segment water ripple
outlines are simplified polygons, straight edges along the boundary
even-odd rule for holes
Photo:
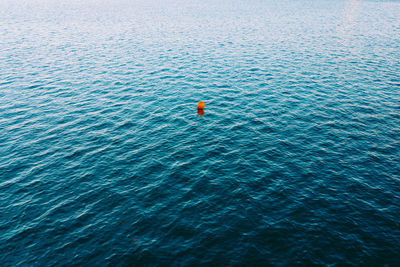
[[[371,264],[395,266],[399,261],[400,215],[399,68],[399,6],[396,1],[338,1],[333,2],[275,1],[190,1],[170,0],[162,2],[136,1],[132,4],[122,0],[112,2],[78,1],[52,3],[40,1],[17,3],[7,0],[0,3],[0,70],[0,259],[4,266],[81,265],[328,265],[332,264],[361,265]],[[200,100],[207,102],[204,115],[196,114],[196,103]]]

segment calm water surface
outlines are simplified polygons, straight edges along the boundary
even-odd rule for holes
[[[5,0],[0,2],[0,261],[2,266],[52,266],[221,265],[281,265],[310,264],[399,265],[400,256],[400,1],[336,0],[282,0],[204,0],[99,1]],[[204,116],[197,115],[196,103],[201,100],[207,102]]]

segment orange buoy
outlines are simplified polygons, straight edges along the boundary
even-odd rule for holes
[[[203,110],[205,106],[205,103],[202,101],[200,101],[197,105],[197,109],[199,110]]]

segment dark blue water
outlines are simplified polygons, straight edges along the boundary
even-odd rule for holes
[[[120,1],[18,1],[4,0],[0,4],[0,260],[2,266],[56,266],[220,265],[333,265],[338,264],[399,266],[400,256],[400,1],[339,0],[335,1],[212,0]],[[197,114],[196,105],[202,99],[206,104],[204,116]]]

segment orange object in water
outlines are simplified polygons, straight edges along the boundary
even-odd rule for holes
[[[200,101],[197,105],[197,109],[200,110],[204,109],[205,105],[206,104],[202,101]]]

